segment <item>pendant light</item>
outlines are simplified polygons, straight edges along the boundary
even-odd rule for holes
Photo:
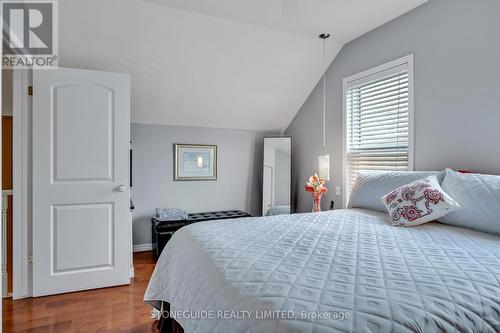
[[[323,120],[322,118],[323,126],[323,139],[322,154],[320,154],[318,159],[319,165],[319,178],[328,181],[330,180],[330,167],[329,154],[327,154],[325,149],[326,143],[326,39],[331,35],[328,33],[323,33],[319,35],[319,38],[323,39],[323,101]]]

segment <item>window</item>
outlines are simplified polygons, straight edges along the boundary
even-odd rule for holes
[[[413,164],[412,150],[413,116],[413,55],[408,56],[344,79],[344,119],[345,165],[344,200],[346,205],[353,184],[359,171],[380,171],[413,170]]]

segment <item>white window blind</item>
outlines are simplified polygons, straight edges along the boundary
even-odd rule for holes
[[[410,152],[410,81],[409,64],[404,63],[369,74],[344,83],[345,87],[346,125],[346,197],[348,198],[353,184],[359,171],[383,171],[406,170],[411,169]]]

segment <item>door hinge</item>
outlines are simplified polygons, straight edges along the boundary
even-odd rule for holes
[[[33,86],[31,85],[29,86],[28,87],[28,95],[31,96],[33,95]]]
[[[33,263],[33,259],[32,254],[29,254],[27,259],[28,261],[28,263],[32,264]]]

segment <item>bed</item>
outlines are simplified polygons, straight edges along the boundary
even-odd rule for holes
[[[412,228],[394,227],[387,222],[388,214],[362,209],[349,209],[323,212],[206,222],[185,227],[176,232],[160,257],[145,294],[145,301],[157,308],[161,308],[163,302],[170,305],[171,314],[186,332],[500,332],[500,237],[463,228],[431,223]]]

